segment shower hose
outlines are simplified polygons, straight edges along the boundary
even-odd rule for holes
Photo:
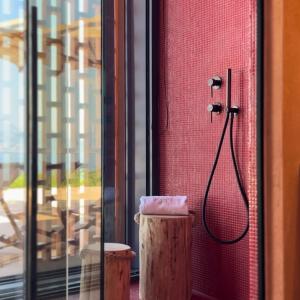
[[[221,137],[213,164],[213,165],[206,189],[205,195],[203,203],[202,218],[204,226],[207,232],[212,239],[219,243],[224,244],[233,244],[238,242],[243,239],[246,235],[249,229],[249,202],[244,188],[242,184],[241,178],[239,173],[233,142],[233,126],[235,114],[233,111],[228,110],[227,113],[225,122]],[[208,201],[208,197],[212,181],[219,159],[226,132],[228,125],[230,119],[230,132],[229,136],[230,142],[230,151],[236,178],[239,189],[247,214],[247,219],[245,228],[239,236],[233,239],[223,239],[219,237],[212,231],[207,223],[207,213],[206,213]]]

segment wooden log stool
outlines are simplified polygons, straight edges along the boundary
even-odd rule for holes
[[[129,300],[130,296],[130,279],[131,261],[135,254],[128,245],[113,243],[105,243],[104,248],[104,255],[105,259],[104,270],[104,299],[115,300]],[[100,299],[100,260],[101,256],[100,249],[100,243],[95,243],[88,246],[81,251],[82,263],[81,285],[80,290],[80,300],[89,300]]]
[[[131,262],[135,254],[129,246],[123,244],[109,243],[105,243],[105,268],[104,272],[105,284],[105,295],[104,299],[115,300],[129,300],[130,296],[130,280]]]
[[[194,222],[194,212],[187,216],[155,215],[144,215],[139,213],[135,215],[135,221],[139,224],[140,262],[140,279],[139,300],[190,300],[192,292],[191,287],[191,244],[192,226]]]

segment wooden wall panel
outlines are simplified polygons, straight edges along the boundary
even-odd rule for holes
[[[266,299],[283,300],[289,300],[300,299],[300,262],[299,258],[300,248],[299,193],[300,137],[300,113],[297,107],[300,100],[300,91],[298,87],[300,80],[300,58],[299,54],[300,44],[300,2],[296,0],[266,0],[265,5],[265,141],[265,210],[266,214],[265,235],[266,251],[265,255],[266,263]]]

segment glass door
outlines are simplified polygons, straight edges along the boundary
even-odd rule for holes
[[[36,264],[35,282],[31,287],[37,299],[69,299],[71,294],[73,299],[100,299],[101,295],[102,238],[101,231],[102,208],[101,159],[101,6],[101,0],[31,0],[29,4],[29,44],[30,54],[29,79],[31,91],[30,95],[32,115],[31,169],[33,224],[32,231],[36,231],[31,240],[34,244],[31,268]]]
[[[24,296],[24,285],[25,281],[24,270],[25,255],[24,251],[26,236],[26,178],[25,174],[26,160],[26,135],[25,126],[26,118],[25,67],[25,53],[26,21],[25,17],[26,7],[25,1],[21,0],[0,1],[0,93],[1,97],[0,104],[0,298],[4,300],[7,299],[22,299]]]
[[[102,299],[103,265],[102,200],[104,192],[103,150],[102,67],[102,0],[11,0],[0,2],[0,188],[0,298],[4,300],[17,299],[33,300],[38,299]]]

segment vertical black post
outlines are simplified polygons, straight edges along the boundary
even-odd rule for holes
[[[152,18],[151,20],[152,13],[150,0],[146,0],[146,54],[145,52],[146,58],[146,194],[151,195],[153,191],[152,172],[152,139],[152,80],[151,76],[152,72],[151,66],[152,58],[152,50],[151,48],[152,42],[151,38],[152,34]]]
[[[102,125],[101,123],[102,139],[101,141],[102,149],[102,214],[101,261],[101,300],[104,299],[104,246],[104,242],[114,241],[114,234],[115,230],[114,225],[115,222],[111,222],[111,218],[114,218],[115,205],[109,205],[111,202],[111,192],[115,187],[115,111],[115,63],[114,59],[115,51],[114,33],[115,29],[114,18],[115,1],[111,0],[102,0],[102,22],[101,26],[102,36],[102,94]]]
[[[135,192],[135,87],[134,64],[134,5],[133,0],[126,0],[126,76],[126,219],[126,242],[132,246],[135,240],[134,225],[132,221],[135,213]]]
[[[159,126],[159,110],[160,88],[160,62],[161,64],[160,55],[161,43],[163,43],[160,36],[161,28],[161,20],[160,16],[161,14],[160,10],[161,1],[152,1],[148,0],[149,11],[147,14],[149,19],[147,23],[149,27],[148,47],[149,63],[149,70],[151,70],[148,75],[151,77],[149,81],[151,85],[148,92],[149,98],[149,103],[151,106],[151,122],[150,126],[152,134],[151,139],[152,150],[151,157],[151,168],[152,172],[151,177],[152,181],[151,188],[152,194],[159,195],[160,169],[159,144],[159,137],[160,133]]]
[[[104,221],[103,225],[106,229],[104,233],[105,242],[113,242],[115,237],[115,230],[114,226],[115,222],[111,222],[111,219],[114,215],[115,205],[108,205],[111,203],[112,191],[115,193],[115,142],[115,62],[114,58],[115,52],[114,45],[114,1],[110,0],[104,0],[102,3],[102,70],[102,84],[103,88],[102,93],[102,146],[103,150],[102,155],[102,187],[103,193]]]
[[[257,173],[258,217],[258,276],[259,298],[261,300],[265,300],[265,284],[264,251],[264,156],[263,158],[264,150],[264,58],[264,0],[258,0],[257,3]]]
[[[103,250],[104,244],[104,240],[105,242],[104,235],[105,234],[104,227],[104,190],[102,187],[101,198],[101,222],[100,226],[101,226],[100,230],[101,234],[100,241],[100,291],[100,300],[104,300],[104,248]],[[104,20],[103,22],[104,17],[104,13],[103,4],[101,6],[101,52],[102,54],[101,59],[103,59],[103,48],[104,41],[103,34]],[[103,122],[102,120],[101,123],[101,145],[103,145],[104,139],[103,140],[104,131],[103,126]],[[104,154],[105,152],[102,146],[101,148],[101,164],[103,169],[104,158]],[[100,96],[101,102],[101,112],[102,114],[101,117],[103,121],[103,102],[102,98],[103,96],[103,91],[101,91],[102,93]],[[101,74],[101,84],[103,85],[104,82],[103,77],[104,73],[102,67]],[[102,168],[101,173],[101,184],[103,188],[103,175],[104,173]]]
[[[38,174],[37,167],[38,148],[37,133],[38,129],[37,118],[37,99],[38,95],[37,90],[37,7],[30,7],[27,0],[27,57],[27,68],[26,72],[27,76],[26,82],[27,110],[27,130],[26,163],[27,185],[26,226],[27,226],[25,251],[26,273],[26,300],[35,300],[37,287],[36,282],[36,248],[37,240],[36,235],[37,191],[37,186]]]

